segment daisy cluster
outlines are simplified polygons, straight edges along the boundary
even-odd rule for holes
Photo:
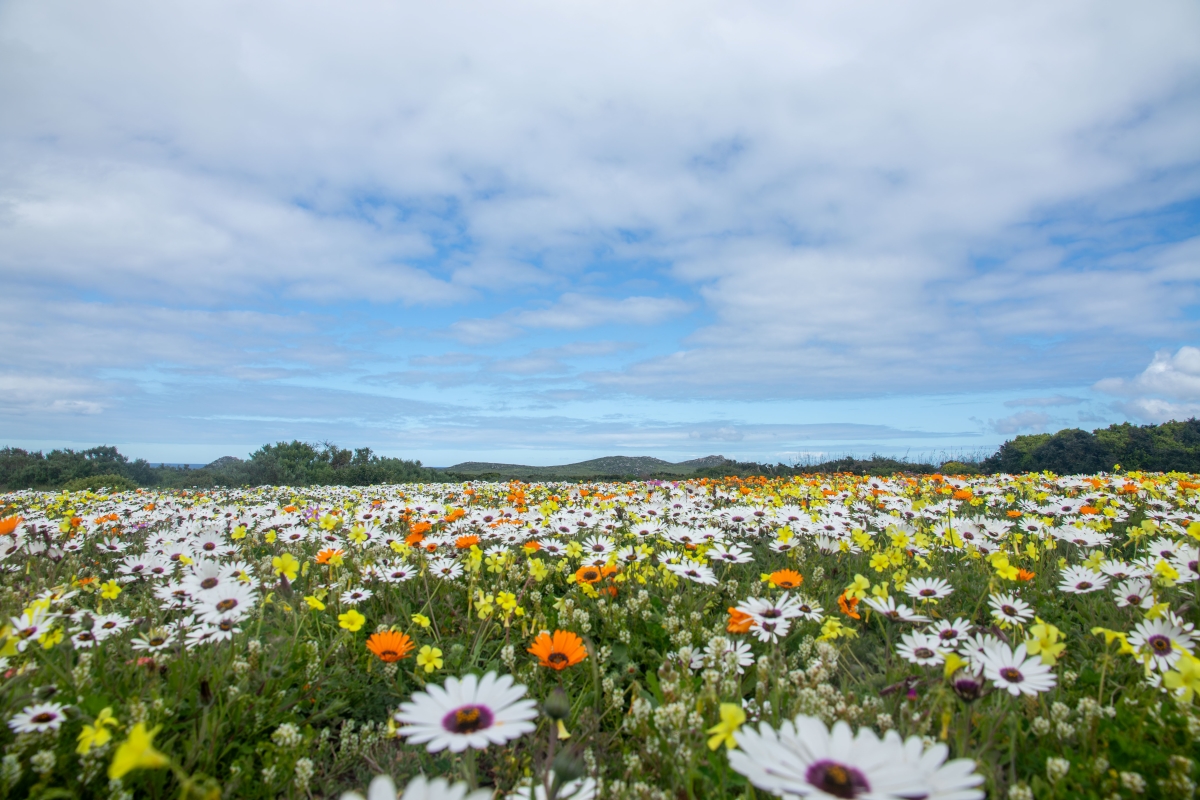
[[[7,494],[0,522],[0,711],[5,717],[0,792],[16,797],[58,786],[78,796],[120,796],[173,779],[249,797],[336,795],[339,787],[364,786],[382,763],[414,793],[459,777],[462,797],[482,785],[515,797],[741,797],[750,785],[779,796],[935,798],[1131,793],[1133,785],[1171,797],[1191,786],[1200,718],[1192,709],[1200,684],[1196,599],[1200,594],[1200,483],[1193,475],[1124,473],[1089,476],[820,476],[599,484],[485,483],[303,488]],[[385,775],[367,793],[397,793]]]

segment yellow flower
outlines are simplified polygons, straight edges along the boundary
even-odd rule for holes
[[[362,627],[366,620],[365,616],[360,613],[352,608],[338,616],[339,622],[339,627],[343,628],[351,632],[356,632]]]
[[[944,677],[948,679],[952,677],[958,670],[970,662],[953,652],[949,652],[945,658]]]
[[[1180,654],[1180,660],[1175,664],[1175,669],[1166,673],[1163,679],[1165,685],[1171,690],[1180,692],[1182,699],[1186,702],[1191,702],[1196,692],[1200,690],[1200,660],[1185,651]]]
[[[120,594],[122,590],[115,580],[109,580],[101,586],[101,598],[109,600],[114,600]]]
[[[866,598],[871,585],[870,581],[860,574],[856,574],[853,583],[846,588],[846,596],[860,600]]]
[[[156,769],[168,766],[169,760],[165,755],[154,749],[152,742],[161,725],[148,732],[144,723],[138,722],[131,731],[128,738],[118,747],[108,771],[109,779],[119,779],[134,769]]]
[[[890,565],[890,560],[888,556],[882,553],[877,553],[871,557],[870,564],[871,568],[878,572],[884,572]]]
[[[428,674],[443,667],[442,651],[438,648],[427,645],[421,648],[418,654],[416,661],[417,665],[424,668]]]
[[[545,565],[540,559],[532,558],[529,561],[529,573],[538,583],[543,582],[549,573],[549,569]]]
[[[334,530],[339,527],[342,523],[340,516],[329,514],[325,514],[320,520],[320,529],[329,531]]]
[[[267,543],[273,543],[276,541],[277,535],[276,531],[270,530],[265,534],[264,538]]]
[[[111,707],[105,707],[97,716],[93,724],[85,724],[78,737],[78,744],[76,752],[81,755],[88,753],[92,748],[102,746],[112,739],[112,734],[108,727],[119,724],[113,716]]]
[[[238,525],[231,531],[230,538],[234,541],[239,541],[247,536],[247,527],[244,525]]]
[[[494,601],[495,599],[493,595],[485,595],[481,590],[477,592],[476,609],[480,619],[486,619],[491,616],[494,610]]]
[[[412,622],[427,630],[431,625],[431,621],[429,617],[419,613],[414,613],[411,618]]]
[[[734,736],[746,719],[746,714],[740,705],[731,703],[721,703],[720,708],[720,722],[706,731],[711,735],[708,741],[708,748],[715,751],[723,742],[728,750],[738,746]]]
[[[497,604],[506,612],[512,612],[517,606],[517,599],[514,593],[505,591],[497,592],[496,599]]]
[[[305,596],[304,599],[308,606],[312,609],[318,611],[323,611],[326,607],[324,603],[315,596]]]
[[[272,566],[276,576],[282,575],[290,582],[296,579],[300,565],[296,558],[289,553],[286,552],[272,559]]]
[[[567,556],[571,558],[577,558],[582,555],[583,549],[581,544],[576,541],[572,541],[567,544],[566,550]]]
[[[1058,658],[1065,649],[1065,644],[1058,641],[1062,636],[1061,631],[1051,624],[1043,622],[1040,618],[1036,618],[1036,624],[1030,628],[1030,638],[1026,641],[1027,651],[1030,655],[1040,655],[1043,665],[1054,666]]]
[[[488,572],[493,573],[499,573],[504,570],[507,559],[507,552],[500,551],[487,556],[486,562],[488,567]]]
[[[38,638],[43,648],[47,650],[51,649],[64,639],[64,632],[62,628],[54,628],[47,631]]]

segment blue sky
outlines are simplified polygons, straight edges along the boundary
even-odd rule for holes
[[[344,3],[7,0],[0,12],[0,444],[39,448],[107,443],[154,461],[205,461],[281,439],[327,440],[446,466],[467,459],[551,464],[622,452],[678,460],[710,454],[770,461],[877,452],[914,457],[989,451],[1014,434],[1200,415],[1200,14],[1195,2],[1017,2],[994,8],[949,2],[680,2]]]

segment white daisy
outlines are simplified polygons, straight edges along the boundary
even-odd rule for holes
[[[791,797],[828,799],[864,797],[885,799],[929,796],[928,784],[916,765],[905,763],[898,740],[881,740],[868,728],[861,728],[855,735],[844,721],[838,721],[830,731],[819,718],[801,715],[783,723],[778,732],[765,722],[756,729],[746,726],[734,735],[740,748],[728,751],[729,765],[757,787],[773,794]]]
[[[973,628],[970,622],[962,618],[957,618],[952,621],[940,620],[927,631],[937,636],[942,647],[955,647],[970,634]]]
[[[873,597],[864,599],[865,604],[890,620],[906,622],[928,622],[929,618],[917,613],[904,604],[897,604],[894,598],[890,596],[883,600]]]
[[[666,564],[666,568],[678,576],[703,585],[716,585],[718,581],[712,569],[706,565],[689,560],[685,560],[678,564]]]
[[[134,637],[131,641],[132,648],[136,651],[151,652],[159,652],[169,648],[173,641],[174,634],[165,628],[155,626],[142,636]]]
[[[890,729],[885,736],[885,743],[897,747],[905,764],[914,767],[926,782],[927,791],[924,800],[983,800],[984,792],[978,788],[984,781],[983,776],[976,772],[977,765],[973,759],[963,758],[945,761],[950,751],[945,744],[935,743],[927,747],[922,737],[911,736],[899,744],[899,734]]]
[[[440,557],[429,560],[428,566],[430,573],[436,577],[446,580],[454,580],[463,574],[463,567],[456,561],[452,559],[443,557]]]
[[[936,578],[914,578],[905,585],[904,590],[910,597],[920,600],[935,600],[947,597],[953,592],[953,588],[944,580]]]
[[[896,651],[905,659],[921,666],[934,666],[944,662],[944,658],[938,648],[942,646],[937,636],[932,634],[910,631],[902,636]]]
[[[988,601],[992,609],[993,617],[1002,624],[1021,624],[1034,616],[1032,608],[1013,594],[1009,593],[991,596]]]
[[[727,563],[739,564],[752,562],[753,558],[750,554],[738,545],[734,544],[727,545],[723,544],[717,544],[709,551],[708,555],[712,560]]]
[[[65,719],[64,706],[53,702],[30,705],[26,707],[12,717],[7,724],[14,733],[41,733],[57,731]]]
[[[1144,578],[1133,578],[1123,582],[1113,589],[1113,594],[1119,607],[1131,607],[1149,609],[1153,604],[1154,600],[1151,590],[1151,582]]]
[[[474,675],[447,679],[445,687],[429,685],[424,692],[415,693],[394,715],[397,722],[406,723],[398,732],[412,744],[426,744],[428,752],[438,752],[448,748],[455,754],[469,748],[484,749],[490,744],[502,744],[533,731],[536,726],[530,721],[537,716],[536,702],[525,698],[526,686],[514,683],[511,676],[489,672],[481,679]]]
[[[1022,694],[1031,696],[1047,691],[1056,685],[1056,679],[1050,667],[1042,663],[1040,656],[1027,656],[1026,645],[1022,642],[1014,651],[1006,645],[1000,644],[990,647],[983,652],[982,661],[984,675],[998,687],[1007,691],[1014,696]]]
[[[374,593],[369,589],[359,587],[346,590],[340,597],[341,603],[352,606],[371,598]]]
[[[598,786],[593,778],[585,776],[561,783],[554,794],[557,800],[591,800],[596,797]],[[506,800],[547,800],[548,796],[544,784],[536,781],[531,788],[529,784],[523,785],[507,796]],[[551,776],[556,774],[551,770]]]
[[[227,583],[210,592],[206,592],[195,608],[197,614],[203,621],[214,623],[224,619],[240,619],[252,611],[257,601],[257,593],[255,589],[242,583]]]
[[[1074,566],[1064,569],[1060,574],[1060,580],[1059,589],[1064,592],[1075,594],[1082,594],[1100,590],[1106,587],[1110,580],[1108,576],[1102,573],[1093,572],[1085,567]]]
[[[1148,658],[1151,667],[1163,671],[1169,670],[1179,659],[1182,651],[1190,651],[1193,643],[1193,625],[1182,621],[1169,611],[1164,617],[1140,622],[1128,636],[1128,643]]]

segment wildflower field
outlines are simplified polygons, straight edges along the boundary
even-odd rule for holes
[[[578,485],[491,483],[104,493],[9,493],[0,515],[0,797],[199,797],[258,798],[339,797],[345,792],[404,797],[711,798],[1076,798],[1193,797],[1196,784],[1200,634],[1200,477],[1119,472],[1086,476],[801,477]]]

